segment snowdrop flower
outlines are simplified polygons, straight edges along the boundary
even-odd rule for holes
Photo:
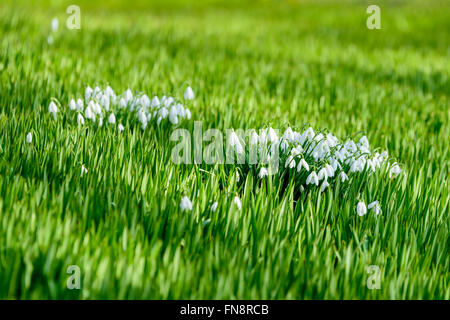
[[[99,118],[98,126],[101,127],[102,127],[103,123],[103,117],[102,116],[100,117]]]
[[[189,85],[185,91],[184,96],[185,100],[193,100],[194,98],[194,93],[191,87]]]
[[[238,171],[236,171],[235,175],[237,183],[238,182],[240,181],[240,175]]]
[[[186,117],[188,120],[191,119],[191,111],[187,108],[185,109]]]
[[[93,89],[89,86],[88,86],[85,91],[85,101],[88,102],[86,101],[90,100],[91,97],[93,93]]]
[[[358,216],[362,216],[366,214],[367,212],[366,204],[364,202],[360,201],[361,202],[358,202],[356,209]]]
[[[290,169],[294,168],[296,165],[296,164],[295,160],[293,156],[289,156],[286,161],[285,166],[286,167],[290,166],[289,167]]]
[[[318,175],[318,179],[321,180],[327,180],[328,176],[328,175],[327,171],[325,167],[323,167],[323,168],[319,170]]]
[[[100,100],[100,104],[104,107],[106,111],[109,111],[110,101],[108,96],[106,95],[102,95]]]
[[[398,176],[402,171],[400,167],[397,163],[398,162],[394,162],[390,169],[389,173],[389,177],[392,178],[394,178]]]
[[[170,109],[169,116],[169,121],[174,125],[178,124],[178,119],[177,115],[178,115],[177,111],[175,107],[173,107]]]
[[[382,210],[380,205],[379,202],[380,201],[374,201],[370,203],[367,207],[369,210],[372,209],[374,210],[372,211],[374,211],[376,215],[382,214]]]
[[[258,134],[254,131],[252,131],[249,143],[251,144],[249,145],[257,145],[259,140],[259,138]]]
[[[76,110],[80,112],[84,111],[83,110],[84,105],[82,99],[79,98],[76,103]]]
[[[154,107],[158,107],[160,106],[160,102],[157,96],[154,96],[151,102],[151,105],[154,109]]]
[[[261,179],[268,175],[268,173],[267,169],[263,167],[264,168],[261,168],[259,172],[258,177]]]
[[[125,101],[128,103],[132,100],[133,96],[132,91],[129,89],[127,89],[125,93]]]
[[[237,207],[239,211],[240,209],[241,211],[242,205],[242,204],[238,196],[235,196],[233,200],[233,201]]]
[[[84,163],[81,168],[81,176],[82,176],[88,172],[87,168],[84,166]]]
[[[125,98],[121,98],[119,102],[119,106],[122,108],[126,108],[127,106],[127,102]]]
[[[160,109],[159,112],[160,117],[163,119],[167,118],[168,114],[169,116],[169,110],[168,112],[167,108],[164,107]]]
[[[268,133],[268,138],[271,143],[277,143],[279,140],[278,136],[273,128],[269,128]]]
[[[321,192],[324,192],[325,190],[329,185],[329,184],[325,179],[321,186]]]
[[[342,171],[339,175],[339,179],[340,178],[342,183],[349,179],[347,175],[346,176],[345,172]]]
[[[192,203],[187,196],[185,196],[181,199],[180,206],[181,211],[192,211],[193,207]]]
[[[150,101],[149,97],[145,94],[140,98],[140,103],[142,107],[146,108],[150,106]]]
[[[52,19],[51,24],[51,28],[53,32],[56,32],[59,26],[59,22],[57,18],[56,17]]]
[[[74,99],[71,99],[70,104],[69,102],[69,106],[70,110],[76,110],[77,106],[77,105]]]
[[[309,166],[307,162],[302,157],[299,162],[297,167],[297,171],[299,171],[303,168],[301,167],[305,168],[306,171],[309,171]]]
[[[95,122],[96,117],[95,114],[92,109],[92,106],[89,104],[85,110],[85,115],[86,119],[89,119]]]
[[[108,122],[111,124],[115,124],[116,120],[116,118],[114,114],[115,113],[111,113],[108,118]]]
[[[56,115],[58,111],[58,109],[56,105],[52,100],[49,105],[48,111],[53,115],[56,120]]]
[[[328,177],[333,177],[334,175],[334,171],[333,167],[328,164],[326,164],[325,167],[326,172]]]
[[[29,132],[26,137],[26,142],[29,144],[33,143],[32,142],[32,137],[33,139],[32,134],[33,133]]]
[[[210,210],[213,212],[215,212],[218,206],[218,202],[214,202],[211,206]]]
[[[238,154],[242,154],[244,151],[244,150],[237,135],[233,130],[230,134],[229,138],[229,142],[230,146],[234,147],[236,153]]]
[[[50,45],[52,45],[54,41],[53,36],[49,35],[47,39],[47,43]]]
[[[307,185],[311,184],[315,184],[317,187],[319,184],[319,180],[317,175],[315,171],[312,171],[309,175],[306,180],[306,183]]]
[[[124,127],[120,122],[118,125],[118,128],[119,132],[123,132],[125,128]]]
[[[83,116],[79,113],[77,117],[77,124],[80,125],[84,125],[85,122]]]

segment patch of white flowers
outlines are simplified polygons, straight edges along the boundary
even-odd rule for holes
[[[182,119],[191,119],[191,111],[173,97],[167,96],[158,97],[154,96],[151,98],[144,93],[133,93],[129,88],[121,94],[116,94],[110,86],[103,89],[99,87],[91,88],[89,85],[85,90],[84,97],[70,100],[68,104],[68,109],[76,115],[77,125],[82,126],[92,122],[101,127],[106,119],[108,125],[114,125],[118,122],[117,127],[120,133],[125,129],[123,124],[117,121],[121,117],[126,117],[139,123],[144,131],[149,123],[153,122],[159,125],[163,121],[168,121],[173,125],[177,125]],[[59,109],[53,100],[49,106],[48,111],[56,120]],[[186,100],[192,100],[194,97],[194,92],[189,86],[184,95]]]

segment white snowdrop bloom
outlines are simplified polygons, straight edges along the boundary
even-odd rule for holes
[[[77,119],[77,124],[80,125],[84,125],[85,121],[84,122],[84,117],[79,113],[78,112]]]
[[[190,120],[191,118],[191,111],[187,108],[185,109],[186,119]]]
[[[213,212],[215,212],[218,206],[218,202],[214,202],[211,206],[210,210]]]
[[[83,100],[79,98],[78,100],[77,98],[76,106],[76,110],[80,112],[84,111],[84,105]]]
[[[90,104],[86,107],[85,111],[85,115],[86,119],[89,119],[95,122],[96,118],[94,111],[93,112],[92,107]]]
[[[29,132],[26,137],[26,141],[29,145],[30,144],[32,143],[32,139],[33,137],[31,132]]]
[[[324,192],[325,190],[329,185],[329,184],[325,179],[321,186],[321,192]]]
[[[315,137],[315,133],[313,129],[310,127],[307,129],[306,129],[302,135],[303,137],[303,141],[310,140],[311,140]]]
[[[51,36],[50,34],[47,38],[47,43],[50,45],[52,45],[54,41],[52,34]]]
[[[158,97],[156,96],[154,96],[151,102],[151,107],[158,107],[160,106],[160,102]]]
[[[238,154],[242,154],[244,151],[244,150],[237,135],[234,131],[232,131],[229,136],[229,142],[230,146],[234,147],[236,153]]]
[[[369,142],[366,136],[362,136],[364,137],[361,137],[359,141],[358,140],[358,144],[361,146],[359,147],[363,147],[363,148],[368,150],[369,148]]]
[[[366,214],[367,212],[366,204],[365,203],[361,201],[362,202],[358,202],[356,209],[358,216],[362,216]]]
[[[53,32],[56,32],[57,31],[59,26],[59,22],[58,17],[57,19],[56,17],[52,19],[51,24],[51,28]]]
[[[279,140],[278,136],[273,128],[269,128],[268,133],[268,138],[271,143],[277,143]]]
[[[124,127],[120,122],[118,125],[118,128],[119,132],[123,132],[125,128]]]
[[[115,94],[113,90],[110,86],[107,86],[105,89],[104,93],[107,97],[111,98],[111,97],[115,96]]]
[[[108,118],[108,123],[113,124],[115,124],[116,120],[116,118],[114,114],[115,113],[111,113]]]
[[[100,115],[102,112],[101,106],[96,102],[95,101],[91,101],[90,104],[92,103],[91,108],[92,110],[95,114]]]
[[[402,171],[400,167],[397,163],[398,162],[394,162],[391,167],[389,172],[389,176],[390,178],[394,178],[398,176]]]
[[[180,206],[181,211],[192,211],[193,207],[192,203],[188,197],[186,196],[185,196],[181,199]]]
[[[317,175],[315,171],[312,171],[308,176],[306,180],[306,183],[307,185],[311,184],[315,184],[317,187],[319,184],[319,180]]]
[[[303,184],[302,186],[301,184],[299,190],[300,188],[300,192],[303,192],[304,190]]]
[[[345,172],[342,171],[339,175],[339,179],[340,178],[342,183],[349,179]]]
[[[169,112],[167,108],[163,107],[158,111],[158,112],[161,118],[163,119],[167,118],[167,117],[169,114]]]
[[[101,117],[103,116],[99,117],[98,126],[101,127],[102,127],[103,123],[103,117]]]
[[[290,142],[294,142],[294,133],[291,128],[292,127],[288,127],[285,131],[283,135],[283,138],[289,141]]]
[[[77,104],[74,99],[71,99],[69,103],[69,106],[70,110],[76,110],[77,106]]]
[[[105,93],[105,95],[102,95],[100,99],[100,104],[104,107],[106,111],[109,111],[110,102],[109,95],[108,97]]]
[[[178,111],[177,113],[176,107],[171,107],[169,114],[169,121],[174,125],[178,124]]]
[[[334,170],[332,166],[328,164],[326,164],[325,167],[326,173],[327,171],[327,176],[329,177],[333,177],[334,175]]]
[[[84,165],[84,163],[81,168],[81,176],[84,176],[82,175],[87,174],[88,170],[87,169]]]
[[[157,125],[159,125],[161,123],[162,119],[162,117],[158,117],[157,121]]]
[[[169,107],[174,103],[174,99],[173,97],[169,97],[165,99],[164,106],[168,108]]]
[[[147,117],[143,109],[141,108],[138,112],[138,118],[139,120],[142,124],[147,123]]]
[[[306,171],[309,171],[309,166],[307,162],[302,157],[299,162],[297,167],[297,171],[301,171],[302,167],[305,168]]]
[[[194,98],[194,93],[191,87],[189,86],[185,89],[184,96],[185,100],[193,100]]]
[[[320,169],[318,173],[318,179],[321,180],[327,180],[328,176],[328,175],[327,171],[325,167],[324,167]]]
[[[233,200],[233,201],[237,207],[239,211],[240,209],[241,211],[242,205],[241,201],[238,196],[235,196]]]
[[[85,101],[86,101],[90,100],[93,93],[93,89],[89,86],[88,86],[85,91]]]
[[[48,111],[53,115],[56,120],[56,115],[58,111],[58,107],[56,105],[52,100],[49,105]]]
[[[150,106],[150,101],[149,97],[145,94],[140,98],[140,103],[142,107],[147,108]]]
[[[126,108],[127,106],[127,102],[125,98],[121,98],[119,102],[119,106],[122,108]]]
[[[380,201],[374,201],[370,203],[367,207],[369,210],[372,209],[374,210],[372,211],[374,211],[376,215],[382,214],[382,210],[380,205],[379,202]]]
[[[252,131],[250,138],[249,144],[252,145],[257,145],[259,140],[259,138],[258,134],[254,131]]]
[[[287,139],[283,138],[282,139],[282,140],[280,144],[281,149],[284,153],[289,147],[289,143]]]
[[[296,162],[293,156],[289,156],[286,161],[285,166],[285,167],[289,167],[291,169],[295,167],[296,166]]]
[[[240,181],[240,175],[238,171],[236,171],[235,175],[237,183],[238,182]]]
[[[268,170],[266,168],[262,167],[259,172],[258,177],[261,179],[268,175]]]
[[[129,89],[127,89],[124,96],[125,100],[127,103],[131,102],[132,98],[133,100],[133,95],[131,90]]]
[[[304,150],[303,149],[301,145],[299,145],[291,149],[291,155],[294,156],[294,157],[299,155],[303,153]]]

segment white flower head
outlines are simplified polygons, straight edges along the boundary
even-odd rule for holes
[[[361,201],[359,202],[358,203],[356,209],[358,216],[362,216],[366,214],[367,212],[367,208],[365,203]]]
[[[115,113],[111,113],[108,118],[108,122],[111,124],[115,124],[116,120],[116,118],[114,114]]]
[[[237,135],[234,131],[232,131],[229,136],[229,145],[232,146],[237,154],[241,154],[244,153],[244,150]]]
[[[53,32],[56,32],[57,31],[59,26],[59,22],[58,17],[57,19],[56,17],[52,19],[51,24],[51,28]]]
[[[90,86],[88,86],[85,91],[85,100],[86,102],[89,101],[94,91],[93,90]]]
[[[52,100],[49,105],[48,111],[53,115],[56,120],[56,115],[58,111],[58,107],[56,105]]]
[[[123,132],[125,128],[124,127],[120,122],[118,125],[118,128],[119,132]]]
[[[349,179],[347,175],[343,170],[339,175],[339,179],[340,178],[342,183]]]
[[[213,212],[215,212],[218,206],[218,202],[214,202],[211,206],[210,210]]]
[[[194,93],[191,87],[189,86],[185,89],[184,96],[185,100],[193,100],[195,96],[194,97]]]
[[[242,206],[241,200],[240,200],[238,196],[235,196],[233,200],[234,203],[238,209],[239,210],[241,210]]]
[[[380,201],[374,201],[370,203],[367,207],[369,210],[372,209],[374,211],[376,215],[382,214],[382,211],[381,206],[379,202]]]
[[[192,203],[188,197],[186,196],[185,196],[181,199],[180,206],[181,211],[192,211],[193,207]]]
[[[258,175],[259,178],[261,179],[268,175],[268,170],[266,168],[262,167],[259,172]]]
[[[78,112],[77,119],[77,124],[80,125],[84,125],[85,122],[83,116],[79,113]]]
[[[325,179],[321,186],[321,192],[324,192],[325,190],[329,185],[329,184]]]
[[[306,180],[306,183],[307,185],[311,184],[315,184],[317,187],[319,184],[319,180],[317,175],[315,171],[312,171],[308,176]]]
[[[88,170],[87,169],[84,165],[84,163],[81,168],[81,176],[84,176],[82,175],[87,174]]]
[[[302,157],[302,160],[301,158],[297,167],[297,171],[299,171],[303,168],[301,167],[305,168],[306,171],[309,171],[309,166],[307,162]]]
[[[394,162],[391,167],[389,172],[389,176],[390,178],[394,178],[398,176],[402,171],[400,167],[397,163],[398,162]]]
[[[69,103],[69,106],[70,110],[76,110],[77,106],[76,101],[73,99],[71,99]]]
[[[33,137],[31,132],[29,132],[26,137],[26,141],[29,145],[30,144],[32,143],[32,139]]]

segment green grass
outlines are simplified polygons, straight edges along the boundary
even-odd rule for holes
[[[80,1],[83,29],[76,31],[65,30],[66,7],[74,1],[4,1],[0,6],[0,299],[93,299],[97,298],[140,299],[450,299],[449,140],[450,12],[443,1],[411,1],[381,2],[382,30],[366,29],[366,2],[335,2],[257,1],[194,1],[190,6],[181,1],[158,2]],[[46,112],[52,96],[65,103],[72,97],[82,94],[86,85],[108,85],[121,92],[128,88],[158,95],[169,94],[181,98],[187,84],[192,86],[197,96],[191,107],[193,120],[203,121],[203,128],[259,128],[269,124],[280,129],[287,124],[299,127],[308,122],[315,128],[326,128],[341,138],[365,132],[372,146],[385,149],[400,162],[406,175],[392,180],[382,174],[355,179],[346,190],[339,188],[298,196],[294,182],[284,188],[278,180],[258,181],[250,175],[237,183],[232,166],[176,165],[170,161],[169,126],[152,127],[144,132],[130,123],[123,134],[109,128],[77,127],[75,122],[61,115],[57,122]],[[380,199],[384,215],[357,217],[355,210],[358,194],[367,202]],[[81,290],[67,290],[68,265],[79,265],[82,277]],[[369,290],[366,284],[370,264],[381,268],[381,289]],[[60,28],[51,47],[47,43],[52,17],[60,17]],[[193,212],[180,212],[179,201],[185,194],[194,202]],[[242,212],[232,205],[233,196],[239,195],[243,205]],[[214,200],[220,203],[214,214],[208,209]],[[33,131],[33,144],[26,144],[25,135]],[[79,176],[82,163],[90,170],[84,177]],[[192,130],[192,121],[181,125]]]

